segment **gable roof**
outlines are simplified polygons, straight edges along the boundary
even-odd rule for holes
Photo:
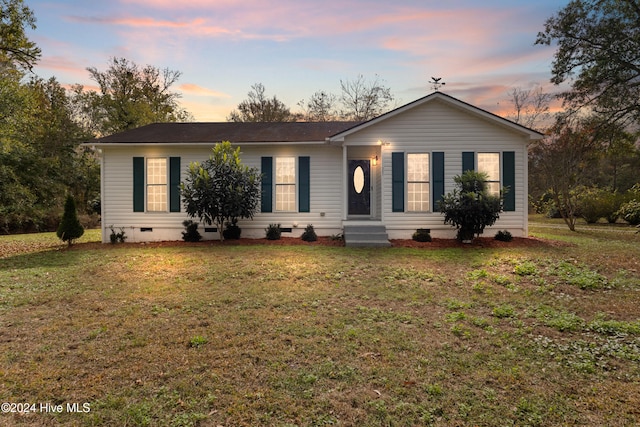
[[[509,129],[528,137],[533,140],[541,139],[544,135],[536,131],[474,106],[444,93],[437,91],[417,100],[374,118],[345,130],[331,137],[329,142],[336,143],[343,142],[345,137],[351,134],[362,130],[368,127],[386,120],[413,108],[432,102],[440,101],[456,108],[460,109],[485,120],[491,121],[498,125]]]
[[[87,143],[96,146],[108,145],[167,144],[209,144],[227,141],[234,143],[294,143],[311,142],[324,143],[328,137],[348,129],[362,122],[262,122],[258,123],[236,122],[212,122],[210,123],[155,123],[103,137]]]
[[[216,122],[200,123],[196,122],[182,123],[155,123],[100,138],[86,143],[93,146],[154,144],[209,145],[224,141],[229,141],[235,144],[313,143],[331,143],[338,144],[344,141],[345,137],[396,116],[406,111],[431,102],[439,101],[520,134],[532,140],[542,139],[543,134],[486,111],[441,92],[434,92],[426,96],[365,122]]]

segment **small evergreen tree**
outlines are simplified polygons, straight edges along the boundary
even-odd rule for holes
[[[182,232],[182,237],[184,241],[189,242],[199,242],[202,238],[201,234],[198,231],[198,223],[191,220],[187,220],[183,221],[184,228],[185,226],[185,231]]]
[[[63,242],[66,241],[70,247],[74,240],[80,237],[84,234],[84,229],[78,219],[77,214],[75,201],[71,195],[68,195],[65,202],[64,211],[60,224],[57,230],[57,235]]]
[[[445,216],[444,223],[454,225],[458,230],[457,239],[461,241],[468,241],[483,233],[485,227],[493,225],[499,217],[501,210],[501,197],[492,195],[488,191],[486,181],[488,175],[475,171],[468,171],[453,178],[458,188],[445,196],[440,203],[440,210]]]
[[[317,235],[312,224],[308,224],[305,230],[301,236],[302,241],[311,242],[317,241]]]

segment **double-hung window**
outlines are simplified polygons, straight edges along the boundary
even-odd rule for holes
[[[167,210],[168,193],[167,172],[167,158],[147,158],[146,173],[147,207],[147,212],[166,212]]]
[[[430,208],[430,199],[429,154],[425,153],[409,153],[407,156],[407,211],[414,212],[427,212]]]
[[[181,207],[180,198],[180,189],[181,161],[180,157],[133,157],[133,212],[180,212]]]
[[[287,211],[289,212],[296,211],[296,157],[277,157],[275,160],[275,167],[276,171],[275,176],[275,207],[276,211]]]
[[[484,172],[487,176],[487,187],[490,194],[498,196],[500,195],[500,153],[478,153],[477,158],[478,164],[477,168],[478,172]]]

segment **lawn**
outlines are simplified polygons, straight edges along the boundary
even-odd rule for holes
[[[90,230],[80,243],[68,250],[50,235],[0,236],[0,402],[4,402],[0,425],[157,426],[464,426],[637,425],[640,415],[640,235],[603,226],[579,229],[576,233],[544,223],[532,223],[531,234],[543,242],[532,246],[428,248],[351,249],[313,245],[290,246],[213,244],[142,245],[138,244],[98,245],[98,233]]]

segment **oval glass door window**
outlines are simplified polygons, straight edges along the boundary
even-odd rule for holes
[[[364,187],[365,181],[364,172],[362,166],[357,166],[355,170],[354,169],[353,182],[354,188],[356,193],[358,194],[362,193]]]

